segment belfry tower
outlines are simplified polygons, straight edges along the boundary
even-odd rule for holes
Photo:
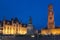
[[[54,19],[53,7],[51,4],[48,6],[48,29],[52,29],[55,28]]]

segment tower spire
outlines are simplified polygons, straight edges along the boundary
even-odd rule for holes
[[[29,20],[29,24],[32,24],[32,17],[30,16]]]
[[[51,3],[48,7],[48,28],[50,29],[55,28],[54,22],[54,18],[53,7]]]
[[[4,15],[3,20],[3,26],[5,26],[5,22],[6,18]]]

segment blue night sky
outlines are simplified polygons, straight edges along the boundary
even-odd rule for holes
[[[60,26],[60,0],[0,0],[0,20],[2,20],[5,15],[7,20],[8,18],[8,20],[12,18],[13,17],[18,17],[19,20],[22,20],[22,22],[27,24],[29,19],[29,16],[32,16],[33,22],[33,26],[34,24],[35,28],[39,29],[43,28],[47,26],[47,20],[48,10],[48,6],[49,4],[53,4],[54,8],[55,21],[55,25],[58,26]]]

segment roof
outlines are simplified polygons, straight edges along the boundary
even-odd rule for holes
[[[55,29],[60,28],[60,26],[55,26]],[[44,29],[48,29],[48,27],[44,27],[46,28],[42,28]]]

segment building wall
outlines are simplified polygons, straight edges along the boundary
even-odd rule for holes
[[[29,35],[33,34],[34,30],[33,32],[33,25],[32,24],[28,24],[27,27],[27,34]]]
[[[57,29],[49,29],[51,30],[45,29],[41,30],[41,34],[44,35],[52,35],[50,34],[55,35],[60,35],[60,28],[55,28]]]
[[[18,27],[15,23],[15,25],[4,25],[3,28],[3,34],[14,34],[19,35],[17,34],[23,35],[27,34],[27,28],[26,27],[22,27],[22,25],[18,24]]]

